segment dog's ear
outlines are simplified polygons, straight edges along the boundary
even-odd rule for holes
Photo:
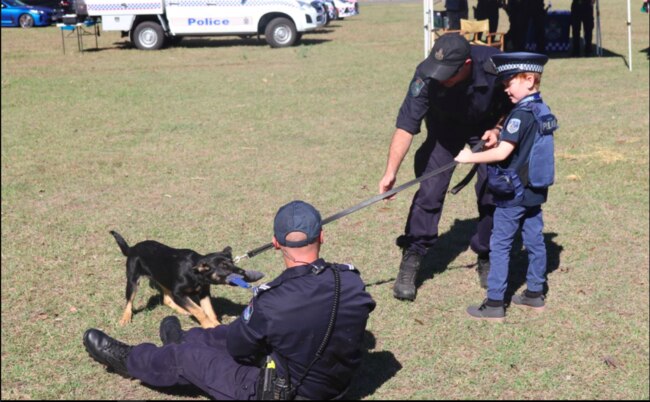
[[[200,263],[193,268],[196,272],[201,273],[211,270],[208,264],[204,263]]]
[[[228,256],[228,257],[232,257],[232,248],[229,246],[227,246],[223,249],[222,253]]]

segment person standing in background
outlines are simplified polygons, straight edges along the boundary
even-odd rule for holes
[[[584,31],[584,56],[588,57],[592,55],[592,37],[594,26],[594,12],[593,8],[595,0],[573,0],[571,6],[572,47],[572,51],[571,55],[574,57],[580,57],[580,36],[581,24]]]
[[[453,30],[460,30],[460,19],[468,19],[468,0],[445,0],[445,7],[447,11],[447,15],[449,20],[449,25],[448,29]]]

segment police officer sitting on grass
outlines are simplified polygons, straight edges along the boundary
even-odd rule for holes
[[[163,347],[148,343],[131,346],[116,340],[96,329],[87,329],[82,341],[91,357],[125,377],[138,379],[147,384],[158,387],[193,384],[215,399],[342,399],[349,386],[354,373],[361,363],[363,337],[368,317],[375,305],[356,269],[351,265],[329,263],[318,257],[323,236],[320,213],[312,206],[302,201],[294,201],[279,209],[274,220],[273,245],[282,252],[286,269],[275,280],[260,286],[241,316],[230,324],[208,329],[198,328],[183,331],[177,318],[173,315],[162,320],[160,331]]]

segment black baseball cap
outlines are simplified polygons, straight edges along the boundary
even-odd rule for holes
[[[280,245],[293,248],[305,246],[314,242],[319,236],[322,229],[322,222],[320,213],[312,205],[299,200],[295,200],[281,207],[276,214],[274,221],[274,234],[277,240]],[[286,236],[292,232],[302,232],[308,237],[304,240],[300,241],[290,241],[286,240]]]
[[[428,77],[432,78],[438,81],[444,81],[450,78],[457,73],[460,68],[471,55],[471,50],[469,42],[461,35],[453,33],[448,33],[437,39],[428,57],[419,66],[420,71]]]

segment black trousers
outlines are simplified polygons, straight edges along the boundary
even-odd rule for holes
[[[584,54],[588,55],[592,54],[592,37],[594,26],[594,15],[593,6],[589,3],[584,3],[573,1],[571,8],[572,47],[572,53],[575,55],[579,55],[580,51],[580,31],[582,26],[584,32]]]
[[[460,19],[468,19],[468,10],[447,10],[447,15],[449,23],[449,30],[460,30]]]
[[[396,242],[399,247],[424,255],[430,247],[434,245],[438,238],[438,227],[443,207],[454,169],[450,169],[421,182],[419,190],[414,195],[406,225],[404,235],[398,237]],[[473,147],[480,139],[477,135],[467,136],[454,130],[445,135],[445,130],[441,128],[438,132],[442,135],[430,135],[427,139],[415,153],[415,173],[417,177],[453,162],[454,158],[466,143]],[[478,170],[475,188],[479,218],[475,234],[471,237],[470,246],[475,253],[484,256],[489,252],[490,238],[492,229],[494,206],[492,195],[487,190],[487,170],[485,165],[480,165]],[[472,130],[482,134],[485,130]]]
[[[529,29],[533,29],[533,40],[536,46],[535,52],[540,53],[546,53],[545,27],[546,19],[546,11],[543,6],[543,1],[535,1],[525,5],[514,3],[509,5],[508,12],[510,23],[510,29],[508,33],[509,38],[508,40],[511,45],[510,51],[526,51],[525,47],[526,43],[527,35]]]
[[[476,20],[480,20],[489,19],[489,32],[492,33],[497,32],[499,19],[499,0],[478,0],[477,6],[474,9],[474,17]]]

